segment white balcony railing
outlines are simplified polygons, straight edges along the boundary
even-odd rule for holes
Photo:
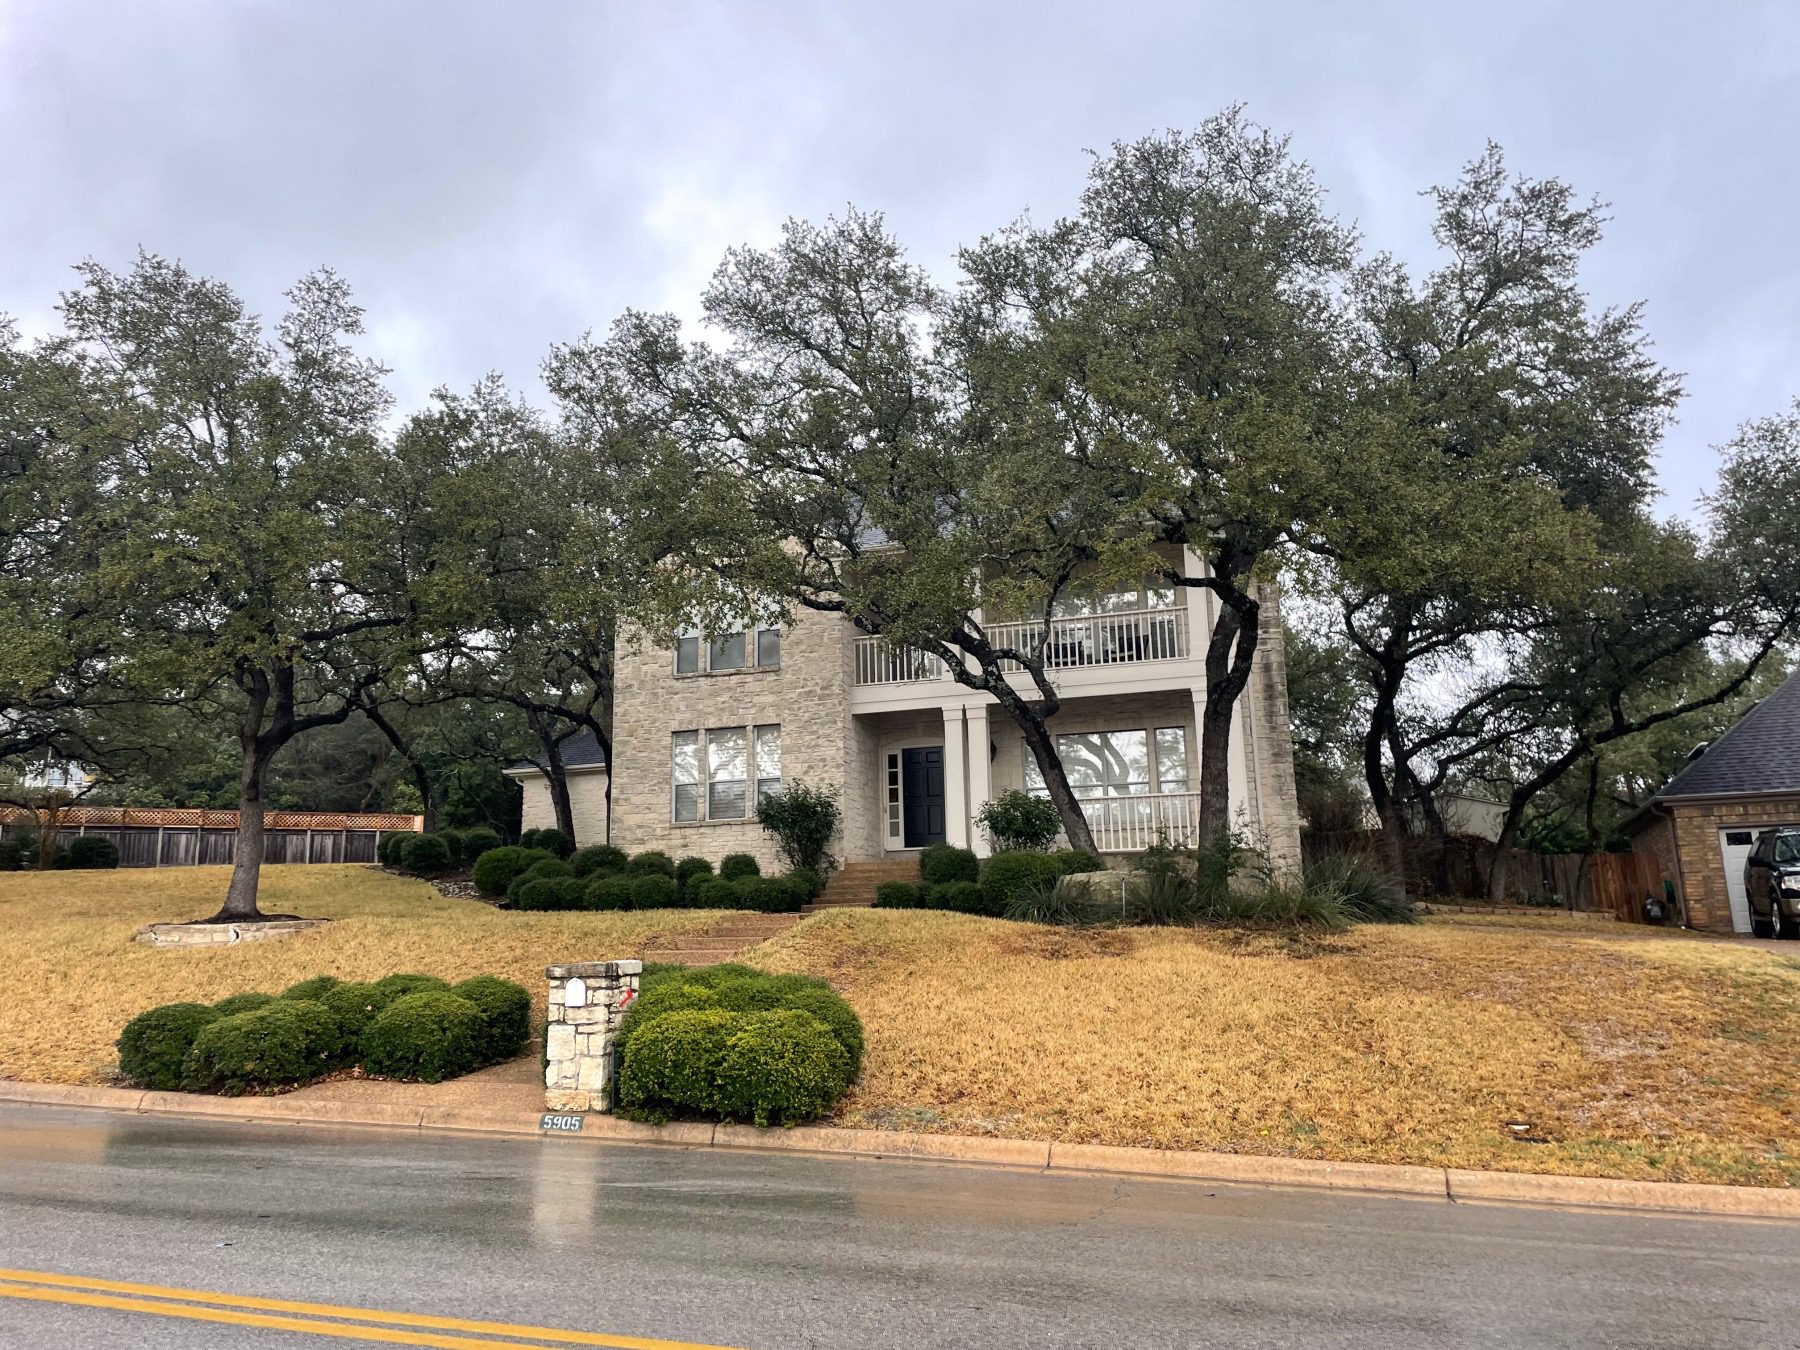
[[[1184,792],[1084,799],[1082,807],[1100,852],[1142,852],[1161,838],[1174,845],[1189,846],[1197,840],[1200,793]]]
[[[854,655],[854,683],[859,686],[908,683],[939,679],[944,673],[941,661],[934,655],[906,647],[896,646],[876,637],[862,637],[855,640]]]
[[[987,624],[986,633],[993,646],[1032,651],[1041,646],[1046,667],[1054,669],[1111,665],[1186,658],[1189,650],[1186,611],[1178,608],[1123,611],[1051,620],[1047,635],[1042,620]]]

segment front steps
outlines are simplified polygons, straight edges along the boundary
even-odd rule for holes
[[[694,966],[710,965],[735,959],[750,949],[788,931],[800,921],[800,914],[734,914],[711,927],[659,938],[646,946],[642,956],[645,961]]]
[[[828,909],[850,907],[868,907],[874,904],[876,887],[887,881],[901,881],[917,883],[919,879],[918,862],[914,856],[890,859],[866,859],[849,861],[832,873],[819,897],[801,909],[803,914],[812,914]]]

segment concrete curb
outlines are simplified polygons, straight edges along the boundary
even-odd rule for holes
[[[1459,1202],[1800,1221],[1800,1189],[1763,1188],[1409,1166],[828,1127],[762,1130],[747,1126],[680,1123],[658,1126],[588,1114],[579,1134],[555,1137],[578,1141],[950,1162],[1054,1172],[1122,1174],[1228,1185],[1316,1189]],[[284,1097],[243,1098],[0,1081],[0,1102],[275,1124],[311,1124],[543,1137],[539,1113],[450,1107],[415,1107]]]

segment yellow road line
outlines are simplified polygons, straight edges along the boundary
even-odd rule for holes
[[[607,1347],[611,1350],[725,1350],[729,1348],[695,1343],[357,1308],[200,1291],[31,1271],[0,1269],[0,1297],[115,1309],[182,1318],[448,1350],[494,1350],[497,1340],[431,1335],[426,1331],[449,1331],[535,1340],[554,1344]],[[341,1322],[308,1320],[320,1317],[342,1319],[346,1322],[387,1323],[402,1329],[345,1325]],[[307,1316],[274,1316],[270,1313],[303,1314]],[[194,1304],[217,1304],[212,1309]]]

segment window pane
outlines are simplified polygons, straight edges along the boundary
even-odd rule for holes
[[[700,788],[697,784],[677,784],[674,789],[674,802],[673,819],[677,822],[693,822],[699,820]]]
[[[766,629],[758,631],[756,663],[760,667],[773,667],[780,665],[781,643],[781,636],[778,629]]]
[[[747,755],[746,732],[743,727],[710,729],[707,733],[708,778],[709,786],[707,815],[709,819],[743,819],[747,814]]]
[[[733,782],[715,782],[709,785],[708,820],[733,820],[747,818],[746,782],[740,780]]]
[[[778,779],[781,775],[780,725],[763,725],[755,729],[756,768],[758,777],[770,777]]]
[[[1157,774],[1160,792],[1186,792],[1188,783],[1188,771],[1185,740],[1185,729],[1180,727],[1157,728],[1156,734]]]
[[[1103,733],[1101,739],[1106,787],[1109,795],[1145,794],[1149,792],[1150,776],[1148,754],[1148,736],[1143,729]]]
[[[673,820],[678,821],[694,821],[699,819],[700,788],[699,739],[697,732],[682,732],[673,734],[672,748]]]
[[[1043,794],[1048,791],[1039,765],[1029,746],[1022,746],[1024,773],[1023,781],[1028,792]]]
[[[757,782],[756,797],[757,804],[759,811],[767,798],[780,792],[782,780],[778,777],[771,778],[759,778]]]
[[[742,631],[730,634],[714,636],[710,642],[709,665],[712,670],[743,669],[746,663],[746,634]]]
[[[1058,752],[1071,787],[1077,797],[1089,797],[1101,795],[1105,782],[1102,736],[1096,732],[1058,736]]]
[[[699,635],[682,635],[677,639],[676,656],[676,671],[681,674],[696,673],[699,668]]]

